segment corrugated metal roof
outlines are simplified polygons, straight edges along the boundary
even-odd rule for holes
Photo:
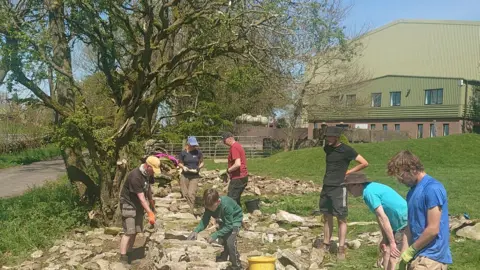
[[[360,39],[364,47],[358,62],[362,66],[370,73],[373,78],[389,75],[420,76],[465,78],[471,80],[480,80],[480,22],[472,21],[449,21],[427,20],[399,20],[369,32]]]

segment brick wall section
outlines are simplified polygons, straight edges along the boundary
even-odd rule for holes
[[[258,126],[245,125],[237,124],[235,127],[234,134],[237,136],[252,136],[266,138],[271,138],[277,140],[281,140],[286,139],[287,135],[287,131],[286,129]],[[306,138],[308,133],[309,128],[296,128],[295,131],[295,138],[300,139]]]
[[[369,131],[372,127],[372,124],[375,125],[375,130],[379,131],[383,130],[383,125],[386,124],[388,131],[395,131],[395,125],[398,124],[400,125],[400,131],[407,132],[410,138],[417,138],[418,126],[419,124],[423,124],[423,138],[431,137],[430,134],[430,124],[434,124],[436,128],[436,137],[443,136],[443,130],[444,124],[448,125],[449,135],[462,133],[462,120],[454,119],[436,119],[435,124],[432,119],[422,119],[414,120],[382,120],[362,121],[340,122],[324,122],[329,126],[334,126],[338,124],[345,124],[350,125],[353,129],[356,124],[367,124]],[[310,123],[308,129],[308,138],[313,138],[313,130],[315,127],[315,123]],[[321,123],[317,123],[317,128],[321,128]]]

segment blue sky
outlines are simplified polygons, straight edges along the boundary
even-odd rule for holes
[[[345,3],[352,6],[348,16],[345,21],[345,25],[349,33],[354,33],[360,31],[366,27],[369,31],[377,28],[396,20],[403,19],[421,19],[444,20],[469,20],[480,21],[480,0],[346,0]]]

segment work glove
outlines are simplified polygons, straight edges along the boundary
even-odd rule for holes
[[[155,214],[152,212],[148,212],[148,219],[150,224],[153,225],[155,224]]]
[[[413,248],[413,246],[411,246],[401,254],[401,257],[400,266],[402,266],[402,263],[406,266],[414,257],[417,253],[418,251]],[[403,269],[405,268],[400,268]]]
[[[227,183],[228,181],[229,176],[228,174],[228,170],[221,170],[219,173],[220,177],[224,183]]]
[[[187,238],[187,240],[196,240],[197,238],[198,233],[197,232],[194,232],[190,233],[190,234]]]
[[[217,240],[211,237],[209,237],[207,241],[209,244],[213,243]]]

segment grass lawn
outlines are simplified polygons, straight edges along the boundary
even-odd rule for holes
[[[480,219],[480,201],[478,197],[480,193],[480,187],[478,183],[480,167],[480,135],[468,134],[443,137],[412,140],[353,145],[357,152],[367,159],[369,166],[365,171],[371,179],[391,186],[404,197],[409,189],[386,175],[386,166],[388,159],[401,150],[410,150],[420,157],[426,168],[426,172],[443,183],[447,191],[449,200],[449,214],[454,215],[468,213],[472,219]],[[325,155],[322,148],[312,148],[280,153],[265,159],[248,159],[248,169],[250,173],[278,178],[287,177],[294,179],[309,180],[321,184],[325,168]],[[480,242],[468,240],[457,242],[458,238],[452,235],[451,242],[454,264],[448,269],[480,269]],[[275,212],[278,208],[294,213],[307,215],[313,210],[318,208],[319,194],[308,194],[303,196],[282,196],[270,198],[271,206],[261,210],[265,212]],[[337,269],[371,269],[376,259],[376,247],[363,247],[358,250],[349,250],[349,261],[337,265]],[[370,221],[375,220],[374,215],[370,213],[361,198],[349,197],[349,221]],[[378,228],[357,226],[349,228],[349,237],[351,238],[360,233]],[[216,164],[207,161],[207,169],[220,168],[225,168],[226,164]]]
[[[30,149],[14,153],[4,154],[0,154],[0,169],[10,167],[21,165],[30,164],[34,162],[45,160],[52,158],[57,157],[61,155],[60,149],[54,144],[50,144],[40,148]]]
[[[79,204],[79,197],[76,190],[65,177],[57,181],[50,182],[40,187],[36,187],[28,191],[21,196],[10,198],[0,199],[0,265],[17,263],[25,259],[35,248],[44,248],[49,246],[56,240],[71,229],[85,225],[87,221],[87,209],[83,206]]]

